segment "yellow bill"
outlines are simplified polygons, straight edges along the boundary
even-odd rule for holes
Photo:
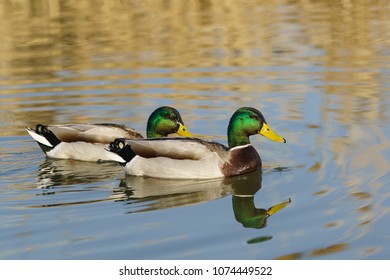
[[[269,208],[266,212],[270,216],[274,214],[282,209],[290,203],[291,203],[291,199],[290,199],[286,201],[273,206]]]
[[[176,133],[180,135],[180,136],[187,137],[193,137],[191,133],[190,134],[184,124],[180,123],[179,122],[179,127]]]
[[[279,142],[286,143],[286,141],[285,139],[274,132],[272,130],[266,123],[264,123],[261,130],[260,130],[259,134],[260,134],[267,138],[276,142]]]

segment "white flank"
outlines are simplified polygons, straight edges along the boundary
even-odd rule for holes
[[[117,154],[107,150],[105,150],[105,155],[107,159],[113,161],[121,163],[125,163],[126,162],[122,157]]]
[[[39,143],[41,143],[41,144],[49,147],[53,147],[53,145],[43,136],[38,134],[33,130],[28,128],[26,129],[30,136]]]
[[[80,141],[78,142],[71,142],[73,143],[62,142],[47,153],[48,157],[60,159],[71,159],[85,161],[110,161],[114,159],[108,156],[108,152],[106,151],[107,145],[103,144],[82,142]]]
[[[149,158],[151,159],[144,158],[137,156],[127,163],[124,169],[127,174],[131,175],[152,177],[170,179],[202,179],[221,178],[223,175],[218,164],[218,159],[213,152],[209,157],[201,160],[179,160],[163,157]]]

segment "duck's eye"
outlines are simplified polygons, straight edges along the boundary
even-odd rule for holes
[[[251,115],[250,118],[256,120],[260,119],[255,115]]]

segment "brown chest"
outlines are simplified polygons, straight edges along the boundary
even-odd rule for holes
[[[230,151],[230,156],[228,161],[221,166],[221,170],[225,177],[228,177],[247,173],[260,169],[262,164],[260,157],[256,150],[251,144],[242,148],[236,148]]]

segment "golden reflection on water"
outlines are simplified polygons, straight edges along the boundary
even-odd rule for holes
[[[327,67],[315,76],[324,83],[324,112],[331,112],[335,94],[341,109],[336,112],[340,121],[346,123],[357,117],[386,120],[387,105],[381,101],[384,97],[380,89],[387,80],[378,69],[385,67],[388,57],[390,28],[388,24],[390,10],[388,1],[331,1],[242,1],[147,1],[39,1],[5,1],[0,4],[0,34],[3,39],[0,54],[1,65],[0,69],[1,85],[41,84],[46,83],[53,84],[65,81],[85,81],[89,77],[66,77],[66,71],[81,72],[86,70],[119,68],[136,70],[144,69],[167,68],[178,70],[162,75],[171,79],[190,78],[202,78],[213,79],[234,77],[236,81],[218,86],[227,91],[256,92],[278,91],[278,85],[260,82],[263,78],[277,80],[280,73],[265,69],[260,72],[249,67],[284,66],[301,67],[298,71],[304,71],[309,62]],[[90,90],[96,88],[117,89],[130,86],[142,90],[145,85],[119,85],[114,82],[124,76],[103,74],[108,84],[89,85]],[[191,82],[168,85],[178,91],[185,89],[200,90],[212,90],[216,87],[209,83]],[[40,90],[54,92],[62,92],[63,86],[46,85],[43,89],[28,88],[27,91]],[[236,67],[223,73],[204,69],[217,66]],[[11,94],[24,93],[23,89],[11,87],[1,93]],[[19,102],[17,96],[7,99],[16,109]],[[177,98],[197,98],[192,95],[178,93]],[[282,104],[282,110],[292,110],[290,104]],[[185,69],[204,68],[200,72],[185,71]],[[161,73],[154,74],[148,73],[148,77],[160,77]],[[79,98],[77,106],[89,101]],[[61,101],[61,96],[52,95],[56,102]],[[298,109],[293,115],[303,113]],[[81,87],[70,87],[76,90]]]
[[[313,139],[309,159],[285,159],[292,165],[307,168],[308,174],[317,174],[319,186],[311,191],[315,197],[325,196],[344,186],[349,197],[359,205],[356,209],[356,223],[363,234],[367,232],[372,221],[389,213],[387,207],[377,208],[389,197],[383,194],[383,178],[390,168],[387,152],[390,147],[389,136],[383,130],[388,125],[390,42],[390,4],[388,0],[326,1],[295,0],[249,1],[209,1],[191,0],[155,1],[151,0],[137,1],[36,0],[32,1],[0,1],[0,136],[26,135],[23,127],[37,123],[88,122],[113,121],[135,123],[144,128],[145,124],[140,111],[151,109],[161,100],[179,109],[186,108],[183,118],[226,119],[227,113],[239,106],[251,105],[262,108],[274,103],[276,123],[287,121],[288,144],[303,147],[302,139]],[[226,195],[217,185],[214,192],[188,198],[186,193],[178,203],[196,203]],[[312,256],[349,248],[343,242],[313,251]],[[334,221],[325,223],[323,228],[334,228],[347,223],[342,216]],[[332,185],[330,170],[336,170],[344,185]],[[124,102],[129,104],[129,112],[117,113]],[[73,178],[67,176],[59,179],[55,184],[65,184]],[[166,205],[177,206],[171,197]],[[194,112],[201,109],[206,116],[199,116]],[[300,258],[301,252],[287,257]],[[151,208],[161,208],[157,201]],[[134,187],[130,197],[138,193]]]
[[[326,255],[341,252],[348,249],[348,244],[343,243],[339,243],[323,248],[321,248],[315,249],[309,252],[295,253],[284,255],[277,258],[275,259],[280,260],[294,260],[303,259],[307,258],[307,254],[308,255],[316,257],[320,257],[321,256],[326,257]]]

